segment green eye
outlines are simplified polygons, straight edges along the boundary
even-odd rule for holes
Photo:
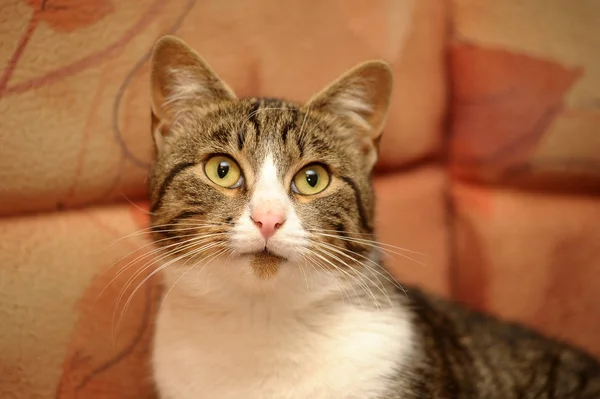
[[[207,177],[214,183],[222,187],[229,188],[236,188],[241,184],[242,180],[241,171],[237,163],[232,159],[226,156],[218,155],[210,158],[204,165],[204,170]]]
[[[297,193],[303,195],[313,195],[323,191],[329,185],[330,179],[329,173],[323,166],[316,164],[307,166],[298,172],[294,177],[292,184],[292,190]]]

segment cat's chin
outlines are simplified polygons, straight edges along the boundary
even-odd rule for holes
[[[242,256],[248,259],[255,276],[262,280],[266,280],[272,278],[277,274],[282,263],[288,260],[284,257],[280,256],[265,248],[260,251],[251,252],[243,254]]]

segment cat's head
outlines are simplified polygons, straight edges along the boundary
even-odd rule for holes
[[[215,268],[227,268],[230,276],[238,270],[248,278],[258,281],[272,280],[287,269],[290,274],[303,267],[302,273],[326,273],[337,268],[357,267],[373,247],[367,242],[373,232],[374,202],[371,180],[372,169],[377,159],[377,145],[387,116],[392,84],[392,74],[388,65],[380,61],[367,62],[350,70],[304,104],[265,98],[238,98],[198,54],[179,39],[165,37],[158,41],[152,56],[152,132],[156,150],[156,160],[150,175],[152,226],[155,242],[172,255],[163,262],[171,262],[179,268],[184,263],[191,267],[213,261]]]

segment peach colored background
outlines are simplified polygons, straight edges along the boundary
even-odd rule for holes
[[[268,95],[303,100],[346,69],[367,58],[383,58],[394,65],[395,87],[391,116],[384,137],[375,185],[378,195],[377,220],[381,241],[422,253],[387,258],[390,271],[402,279],[483,310],[516,320],[581,346],[600,357],[600,302],[595,299],[600,286],[600,52],[600,4],[594,0],[548,0],[485,2],[474,0],[330,0],[319,2],[263,0],[139,0],[5,0],[0,7],[0,249],[0,397],[35,398],[129,398],[152,397],[147,351],[160,290],[155,278],[141,286],[124,313],[124,301],[146,274],[134,275],[148,265],[148,241],[142,234],[113,242],[145,227],[145,176],[150,159],[147,56],[156,37],[174,32],[199,50],[240,95]]]

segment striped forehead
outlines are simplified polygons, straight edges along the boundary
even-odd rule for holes
[[[297,106],[279,100],[267,99],[260,99],[252,102],[251,106],[247,108],[247,115],[241,127],[236,133],[236,140],[237,150],[244,153],[256,170],[263,167],[266,161],[276,167],[279,172],[279,178],[281,178],[292,161],[303,156],[304,144],[299,140],[298,135],[301,122],[298,118],[305,113],[300,112]]]
[[[201,147],[203,152],[227,153],[235,157],[239,155],[246,160],[252,170],[258,173],[268,153],[272,154],[273,159],[281,178],[295,162],[325,162],[331,158],[338,158],[344,150],[331,140],[331,134],[327,134],[327,126],[320,118],[293,103],[275,99],[252,98],[239,101],[237,105],[212,114],[202,130],[205,132]]]
[[[247,115],[238,134],[237,140],[238,149],[242,151],[248,140],[253,138],[256,143],[265,142],[272,144],[277,143],[280,138],[283,145],[287,143],[290,130],[295,129],[298,123],[299,109],[295,105],[278,100],[269,100],[262,99],[253,101],[247,109]]]

